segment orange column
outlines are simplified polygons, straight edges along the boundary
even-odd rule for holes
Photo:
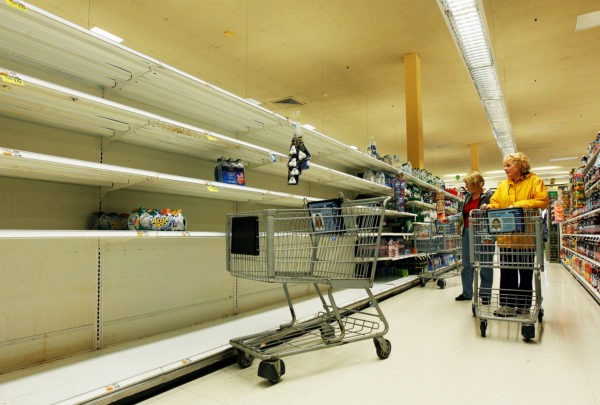
[[[423,131],[422,116],[421,76],[420,61],[420,57],[416,54],[406,54],[404,58],[405,86],[406,122],[407,150],[407,160],[411,162],[412,166],[423,170],[424,166]]]
[[[474,171],[479,171],[479,144],[470,144],[471,165],[471,170]]]

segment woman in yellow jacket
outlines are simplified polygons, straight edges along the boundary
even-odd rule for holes
[[[515,316],[519,314],[527,315],[531,306],[533,269],[523,268],[530,264],[533,268],[533,256],[532,251],[535,245],[531,237],[512,235],[514,236],[499,236],[497,241],[500,249],[500,307],[494,314],[502,317]],[[530,171],[530,163],[528,157],[522,152],[507,154],[504,158],[504,170],[508,178],[500,183],[497,189],[492,196],[488,205],[483,205],[480,209],[518,208],[531,209],[536,208],[545,209],[548,204],[548,196],[542,180]],[[520,270],[502,268],[504,264],[510,263],[514,265],[516,261]]]

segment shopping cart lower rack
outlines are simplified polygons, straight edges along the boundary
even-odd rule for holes
[[[447,284],[447,279],[459,276],[462,268],[461,252],[461,237],[456,234],[456,229],[454,224],[444,224],[437,221],[433,223],[416,226],[417,231],[416,246],[418,252],[422,252],[426,254],[428,264],[419,275],[419,286],[424,287],[428,281],[435,281],[437,285],[440,289],[444,289]]]
[[[480,320],[480,335],[485,338],[488,320],[500,320],[521,323],[521,335],[528,341],[536,337],[535,325],[538,320],[541,325],[544,313],[542,306],[541,273],[544,269],[542,219],[539,211],[519,208],[482,211],[473,209],[470,213],[469,223],[472,230],[469,235],[471,261],[474,269],[473,315]],[[501,271],[500,288],[482,288],[478,285],[481,271],[495,271],[497,268]],[[516,286],[519,288],[507,288]]]
[[[260,281],[282,284],[291,314],[291,321],[274,329],[247,336],[231,339],[230,344],[237,349],[237,362],[243,368],[250,366],[255,356],[261,360],[257,374],[275,384],[286,371],[282,357],[373,338],[378,357],[385,360],[391,352],[391,343],[383,337],[388,332],[388,323],[370,289],[376,269],[385,205],[389,197],[351,201],[340,199],[306,203],[303,209],[268,209],[264,211],[227,215],[227,269],[233,276]],[[323,307],[311,320],[298,323],[288,288],[288,283],[306,283],[313,284]],[[356,307],[338,307],[333,296],[333,288],[360,288],[365,290],[368,298],[367,309]],[[319,284],[328,286],[326,299],[320,288]]]

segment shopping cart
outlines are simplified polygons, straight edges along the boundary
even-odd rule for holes
[[[500,320],[521,323],[521,335],[528,341],[534,338],[536,321],[542,322],[544,312],[542,306],[541,273],[544,269],[543,249],[542,219],[539,211],[519,208],[494,210],[471,210],[469,222],[472,231],[469,235],[471,260],[474,268],[474,278],[473,315],[480,320],[481,336],[485,338],[488,320]],[[530,283],[531,288],[519,289],[492,288],[487,291],[479,287],[479,278],[481,270],[486,268],[502,269],[502,279],[506,280],[512,277],[515,285],[519,276],[521,286]]]
[[[291,314],[291,321],[274,329],[251,335],[231,339],[230,344],[237,349],[237,363],[243,368],[250,366],[255,356],[261,359],[257,374],[275,384],[286,371],[282,357],[373,338],[377,355],[384,360],[391,353],[391,343],[382,337],[388,332],[388,323],[371,291],[379,252],[385,204],[390,197],[383,197],[353,201],[339,199],[306,203],[303,209],[268,209],[264,211],[227,215],[227,270],[234,276],[258,281],[282,284]],[[306,283],[313,284],[324,309],[308,321],[298,322],[288,289],[288,283]],[[338,307],[333,296],[333,288],[365,288],[368,298],[363,307],[373,306],[374,311],[359,307]],[[328,302],[319,288],[319,284],[328,286]]]
[[[462,243],[460,236],[456,234],[456,229],[454,224],[443,224],[436,220],[435,224],[429,224],[424,227],[415,227],[416,231],[416,247],[418,252],[427,253],[428,267],[418,275],[421,287],[424,287],[428,281],[435,281],[437,285],[440,289],[444,289],[447,283],[446,280],[450,278],[459,276],[461,268],[461,256],[460,252]]]

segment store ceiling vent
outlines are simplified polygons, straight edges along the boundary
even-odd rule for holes
[[[298,100],[293,97],[285,97],[285,98],[273,101],[272,103],[280,105],[303,105],[306,104]]]
[[[589,13],[583,14],[578,16],[576,24],[575,31],[579,31],[594,28],[600,26],[600,11],[596,11]]]

